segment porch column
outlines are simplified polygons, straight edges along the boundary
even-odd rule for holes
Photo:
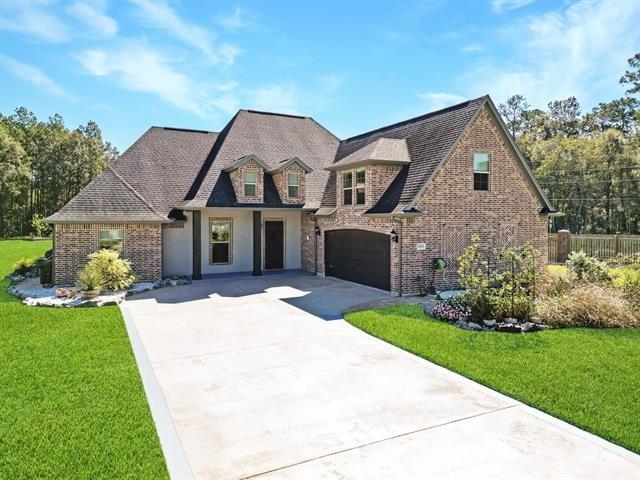
[[[261,266],[262,263],[261,258],[262,249],[261,248],[261,211],[253,211],[253,275],[258,276],[262,275],[262,271]]]
[[[192,270],[192,280],[198,280],[202,279],[201,268],[201,239],[202,235],[201,230],[201,212],[199,211],[192,211],[192,257],[193,261]]]

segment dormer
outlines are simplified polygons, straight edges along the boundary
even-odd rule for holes
[[[268,171],[271,175],[278,191],[282,203],[289,204],[305,204],[305,181],[306,175],[312,171],[310,167],[297,157],[294,157],[289,159],[281,161],[277,167]]]
[[[411,160],[406,139],[380,138],[352,152],[325,169],[331,171],[336,171],[337,203],[338,207],[367,209],[374,205],[403,167],[409,164]]]
[[[222,169],[229,174],[237,199],[238,203],[263,203],[264,199],[264,174],[270,167],[255,155],[248,155],[239,159],[231,165]]]

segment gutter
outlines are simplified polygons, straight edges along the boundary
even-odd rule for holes
[[[403,270],[403,232],[403,226],[402,217],[392,216],[392,221],[397,222],[399,226],[398,239],[398,296],[401,297],[403,296],[403,276],[402,278]]]

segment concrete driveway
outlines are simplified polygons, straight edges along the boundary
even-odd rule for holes
[[[298,273],[258,277],[228,277],[141,294],[126,301],[122,307],[170,472],[174,478],[231,479],[257,478],[316,479],[593,478],[640,479],[640,457],[374,338],[339,320],[341,310],[349,305],[385,297],[385,293],[334,279]]]

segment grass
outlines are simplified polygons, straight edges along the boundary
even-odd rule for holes
[[[167,470],[120,311],[116,306],[90,309],[60,309],[24,306],[6,292],[7,280],[0,280],[0,330],[2,337],[0,355],[0,478],[118,478],[155,479],[168,478]],[[4,240],[0,242],[0,278],[4,278],[18,258],[38,256],[51,247],[50,241]]]
[[[579,328],[548,331],[521,335],[466,331],[427,316],[420,305],[404,305],[347,314],[346,321],[372,335],[478,382],[640,454],[640,417],[638,413],[640,401],[640,329],[593,329]]]

